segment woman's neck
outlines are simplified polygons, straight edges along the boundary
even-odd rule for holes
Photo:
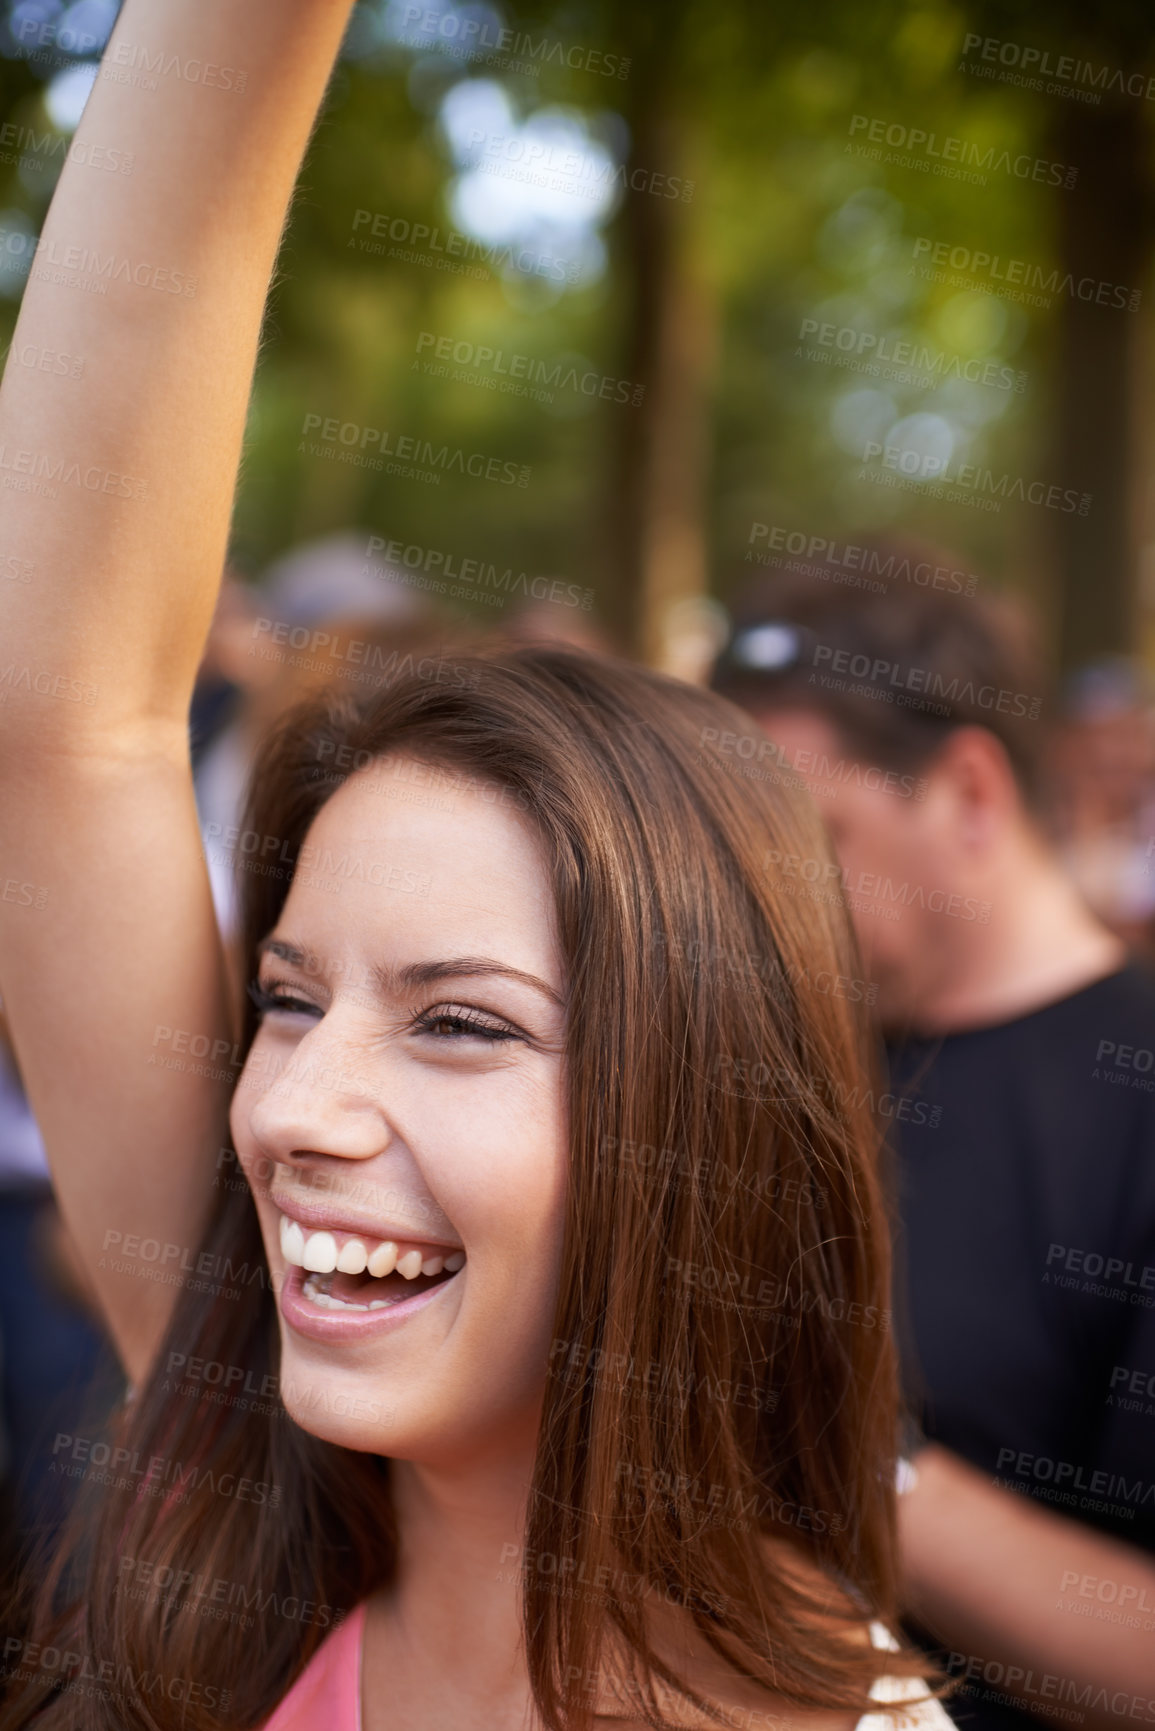
[[[524,1729],[530,1694],[522,1641],[521,1600],[525,1521],[534,1457],[532,1444],[437,1467],[396,1460],[390,1466],[398,1537],[398,1562],[394,1583],[371,1601],[366,1629],[363,1687],[366,1731],[377,1731],[372,1706],[380,1701],[382,1731],[399,1723],[455,1723],[464,1728],[476,1720],[497,1731],[506,1724]]]

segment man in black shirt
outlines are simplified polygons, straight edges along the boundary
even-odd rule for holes
[[[896,1317],[907,1395],[923,1434],[900,1506],[911,1625],[960,1685],[947,1707],[966,1731],[1009,1731],[1045,1722],[1093,1727],[1155,1722],[1155,985],[1082,903],[1049,845],[1039,814],[1042,690],[1020,620],[978,597],[960,564],[912,544],[874,541],[855,548],[859,588],[785,575],[750,593],[713,679],[770,736],[730,741],[735,774],[805,782],[827,819],[889,1048],[890,1089],[879,1098],[897,1160]],[[819,864],[787,856],[773,864],[789,894],[830,894]]]

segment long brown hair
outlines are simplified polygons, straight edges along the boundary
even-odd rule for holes
[[[350,774],[428,765],[414,798],[467,784],[499,791],[537,827],[553,877],[568,983],[571,1164],[563,1261],[527,1530],[510,1549],[522,1574],[527,1665],[538,1708],[549,1731],[582,1731],[594,1704],[588,1686],[606,1638],[624,1655],[636,1716],[665,1725],[651,1682],[679,1683],[652,1644],[647,1607],[674,1605],[730,1667],[800,1709],[866,1710],[873,1678],[918,1667],[852,1637],[865,1618],[896,1619],[896,1366],[888,1324],[889,1258],[858,963],[828,846],[810,802],[763,774],[741,777],[724,738],[752,732],[741,713],[714,695],[602,657],[538,648],[413,665],[372,697],[329,696],[294,714],[262,751],[245,830],[277,841],[282,867],[245,873],[246,978],[285,900],[291,870],[317,811]],[[183,1288],[154,1370],[118,1419],[108,1445],[111,1485],[86,1484],[76,1530],[40,1596],[19,1690],[2,1723],[83,1731],[257,1726],[268,1716],[334,1622],[392,1576],[396,1560],[387,1460],[324,1443],[290,1421],[276,1396],[278,1330],[251,1193],[236,1181],[223,1186],[198,1266],[230,1280],[229,1296]],[[782,1537],[836,1582],[848,1608],[842,1622],[821,1609],[827,1600],[766,1536]],[[212,1401],[183,1398],[178,1369],[194,1360],[222,1367]],[[796,861],[832,891],[799,898]],[[71,1657],[45,1669],[45,1641]]]

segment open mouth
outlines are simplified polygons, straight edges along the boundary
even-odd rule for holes
[[[308,1273],[302,1285],[302,1293],[311,1302],[322,1308],[345,1310],[372,1310],[385,1309],[451,1280],[454,1273],[443,1271],[439,1274],[427,1276],[420,1274],[410,1281],[395,1273],[381,1278],[368,1275],[354,1276],[341,1273]]]
[[[286,1263],[306,1271],[301,1295],[320,1309],[356,1311],[384,1310],[449,1282],[467,1261],[464,1250],[400,1240],[374,1240],[341,1231],[305,1231],[300,1223],[280,1215],[280,1247]]]

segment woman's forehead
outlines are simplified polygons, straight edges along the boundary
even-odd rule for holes
[[[362,935],[378,949],[383,938],[399,956],[491,956],[560,985],[553,886],[542,846],[533,828],[509,801],[495,798],[493,784],[468,786],[462,777],[453,794],[415,800],[413,783],[372,765],[355,773],[325,804],[310,827],[297,854],[292,884],[278,928],[299,932],[312,948],[323,951],[339,932],[347,944]]]

